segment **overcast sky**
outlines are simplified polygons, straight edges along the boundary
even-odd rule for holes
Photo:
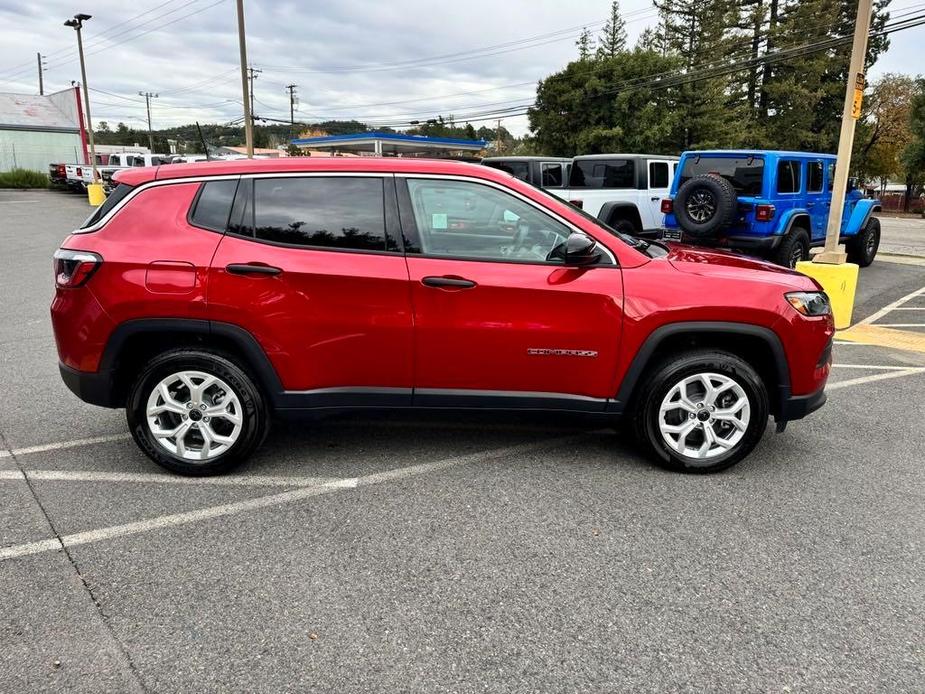
[[[259,0],[245,0],[249,63],[262,70],[255,83],[256,115],[289,120],[288,84],[298,84],[297,121],[356,118],[374,124],[394,124],[452,113],[462,122],[469,113],[475,126],[494,123],[485,112],[510,107],[514,113],[533,99],[536,81],[561,68],[576,55],[575,40],[583,24],[597,32],[608,12],[610,0],[470,0],[450,3],[416,0]],[[74,31],[61,23],[78,11],[94,15],[83,31],[94,121],[124,122],[136,128],[145,126],[145,106],[139,91],[157,92],[161,97],[151,102],[154,128],[193,122],[226,122],[241,116],[241,89],[234,0],[139,0],[131,3],[117,0],[44,0],[40,2],[0,1],[0,92],[37,93],[36,51],[46,56],[45,91],[59,90],[80,79]],[[892,35],[892,49],[881,58],[870,77],[887,72],[925,72],[920,48],[925,40],[924,26]],[[631,42],[656,18],[650,0],[625,0],[622,5]],[[503,124],[518,135],[527,131],[526,117],[506,117]],[[895,0],[893,13],[924,6],[915,0]]]

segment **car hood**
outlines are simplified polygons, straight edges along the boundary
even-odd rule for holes
[[[773,283],[795,290],[814,290],[819,288],[815,281],[807,276],[793,270],[765,261],[722,250],[710,249],[668,242],[668,254],[666,259],[679,271],[706,276],[721,276],[739,279],[748,279]]]

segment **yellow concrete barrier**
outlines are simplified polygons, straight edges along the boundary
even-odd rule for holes
[[[831,302],[836,329],[844,329],[850,327],[858,278],[859,266],[853,263],[833,264],[819,263],[811,261],[801,261],[796,264],[796,270],[816,280],[823,288],[829,297]]]
[[[103,186],[104,185],[97,183],[87,185],[88,200],[90,205],[97,207],[101,205],[105,202],[106,198]]]

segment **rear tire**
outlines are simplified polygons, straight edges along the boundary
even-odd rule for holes
[[[132,386],[126,406],[128,426],[134,439],[143,452],[157,464],[175,473],[191,476],[204,476],[224,473],[244,461],[263,441],[269,429],[268,411],[259,389],[240,367],[223,355],[205,350],[177,349],[162,354],[151,360]]]
[[[881,234],[879,218],[871,217],[854,239],[848,243],[846,248],[849,262],[855,263],[861,267],[868,267],[875,259],[879,246]]]
[[[609,224],[612,228],[624,234],[632,236],[637,236],[640,231],[634,223],[627,219],[618,219],[613,221]]]
[[[776,264],[794,269],[798,261],[809,260],[809,255],[810,241],[808,232],[804,229],[800,227],[795,227],[786,234],[774,252],[772,259]]]
[[[731,353],[709,350],[696,350],[671,358],[655,366],[643,382],[633,417],[635,436],[661,466],[676,471],[704,474],[724,470],[745,458],[760,440],[766,428],[769,414],[769,398],[766,386],[756,371],[745,361]]]

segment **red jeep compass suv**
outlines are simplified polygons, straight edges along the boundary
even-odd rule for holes
[[[780,428],[824,404],[834,326],[827,298],[813,280],[783,268],[725,253],[641,241],[621,234],[555,197],[490,167],[443,161],[388,158],[327,159],[295,158],[177,165],[122,171],[111,197],[55,252],[56,293],[51,309],[63,380],[87,403],[124,408],[136,443],[157,463],[177,473],[200,475],[225,471],[252,453],[267,433],[271,416],[343,408],[482,408],[568,411],[630,417],[639,438],[662,464],[677,469],[704,472],[727,468],[754,448],[772,415]]]

